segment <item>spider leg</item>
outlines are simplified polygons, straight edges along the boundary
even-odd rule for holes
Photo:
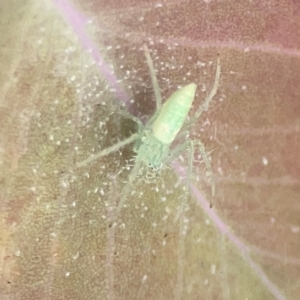
[[[123,188],[121,192],[121,198],[119,202],[115,211],[115,215],[113,221],[110,223],[112,224],[116,220],[120,213],[126,201],[128,195],[137,176],[141,166],[141,164],[140,162],[136,162],[129,176],[129,180],[128,181]]]
[[[204,102],[198,109],[194,115],[189,121],[185,123],[183,128],[181,129],[184,130],[185,130],[199,118],[203,111],[207,110],[211,101],[216,94],[217,92],[220,79],[221,71],[220,58],[218,54],[217,63],[215,78],[213,86],[209,94],[205,99]]]
[[[159,114],[161,110],[162,104],[162,98],[155,71],[153,64],[153,62],[150,55],[148,47],[144,44],[143,48],[144,48],[146,58],[152,82],[154,92],[156,101],[156,110],[152,117],[147,121],[146,127],[149,127],[157,117]]]
[[[152,81],[154,91],[156,100],[156,111],[159,111],[161,108],[162,103],[162,99],[160,90],[155,72],[152,59],[151,58],[148,47],[147,47],[145,43],[143,47],[144,49],[146,58],[150,73]]]
[[[128,144],[131,143],[136,140],[140,137],[140,134],[136,133],[135,133],[128,138],[115,144],[110,147],[106,148],[94,155],[92,155],[86,159],[80,162],[76,163],[76,167],[79,168],[87,166],[87,165],[93,161],[98,159],[99,158],[107,155],[118,150],[119,149]]]
[[[212,197],[214,198],[215,196],[215,180],[213,175],[211,166],[210,161],[207,155],[204,144],[199,140],[197,140],[192,142],[192,148],[194,149],[195,144],[196,145],[199,147],[200,153],[202,157],[206,167],[208,174],[211,186]],[[193,151],[194,154],[194,150]]]
[[[192,172],[193,170],[194,155],[195,151],[195,146],[198,146],[202,157],[206,167],[211,185],[211,190],[213,199],[215,196],[215,182],[210,162],[206,152],[204,144],[201,141],[197,140],[188,140],[175,148],[165,161],[166,165],[167,164],[171,163],[174,159],[178,157],[181,152],[188,148],[190,149],[189,160],[188,165],[189,163],[188,169],[187,182],[188,186],[190,185]]]
[[[133,121],[138,124],[139,128],[141,125],[143,128],[143,124],[141,120],[137,117],[133,115],[127,111],[124,111],[120,109],[120,111],[119,109],[116,113],[122,116],[127,119],[131,119]]]

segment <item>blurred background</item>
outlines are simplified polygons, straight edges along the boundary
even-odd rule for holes
[[[300,291],[300,71],[300,3],[292,0],[202,0],[169,0],[155,1],[133,0],[74,0],[2,0],[0,6],[0,300],[29,299],[156,299],[196,299],[299,299]],[[193,183],[189,188],[183,179],[187,170],[189,152],[183,152],[173,164],[163,170],[157,181],[146,183],[138,177],[114,226],[110,226],[115,216],[114,212],[134,163],[133,145],[129,145],[81,168],[75,168],[77,163],[137,132],[137,125],[117,112],[121,110],[130,112],[144,122],[155,111],[155,98],[142,44],[148,45],[164,99],[179,87],[194,82],[199,87],[190,116],[203,102],[213,85],[218,53],[221,60],[221,77],[218,92],[208,110],[202,114],[188,133],[190,139],[201,139],[209,154],[216,185],[216,196],[212,199],[210,183],[200,154],[196,150],[193,171]]]

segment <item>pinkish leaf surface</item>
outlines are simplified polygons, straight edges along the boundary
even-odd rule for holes
[[[2,1],[0,13],[1,39],[0,44],[0,263],[0,299],[106,299],[110,300],[125,299],[186,299],[298,299],[300,294],[300,210],[299,206],[300,184],[300,99],[300,66],[299,55],[300,4],[291,0],[257,1],[234,0],[146,1],[80,1],[68,2],[64,0],[30,1]],[[198,151],[194,165],[194,180],[189,190],[182,179],[186,175],[187,153],[183,153],[154,183],[135,182],[115,227],[110,225],[123,188],[128,182],[133,154],[131,145],[95,161],[83,168],[76,169],[77,163],[129,136],[137,130],[135,124],[117,113],[120,106],[144,121],[154,113],[155,101],[150,76],[143,51],[144,42],[149,47],[164,99],[180,86],[193,82],[199,87],[191,114],[200,106],[213,84],[217,53],[220,55],[222,72],[218,93],[212,104],[191,129],[190,138],[201,139],[210,155],[216,182],[216,197],[212,200],[210,187]]]

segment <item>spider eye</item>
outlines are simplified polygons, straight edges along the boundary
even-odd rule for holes
[[[156,168],[153,164],[149,162],[148,165],[149,168],[153,171],[157,170],[156,169]]]

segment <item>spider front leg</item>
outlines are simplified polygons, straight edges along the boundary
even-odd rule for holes
[[[122,116],[126,119],[130,119],[136,123],[137,123],[139,127],[142,126],[143,126],[143,124],[141,120],[137,117],[133,115],[127,111],[122,110],[118,110],[116,113]]]
[[[213,86],[209,94],[205,99],[204,102],[198,109],[192,118],[184,125],[183,130],[190,126],[199,118],[203,111],[207,110],[213,98],[216,94],[217,92],[220,79],[221,71],[220,58],[218,54],[217,63],[215,78]]]
[[[162,103],[162,99],[160,90],[155,72],[152,59],[151,58],[148,47],[144,44],[144,49],[147,62],[150,72],[152,83],[155,95],[156,101],[156,109],[158,112],[161,108]]]
[[[84,167],[90,164],[91,162],[118,150],[126,145],[131,143],[138,139],[141,136],[137,133],[135,133],[128,138],[115,144],[110,147],[106,148],[94,155],[92,155],[86,159],[80,162],[76,163],[76,167],[79,168]]]
[[[117,113],[128,119],[130,119],[136,123],[137,123],[139,130],[138,128],[138,133],[132,134],[131,136],[124,140],[120,141],[117,143],[107,148],[106,148],[99,152],[95,154],[80,162],[76,163],[76,167],[79,168],[84,167],[91,163],[91,162],[118,150],[123,147],[139,139],[144,126],[140,119],[139,119],[133,115],[126,111],[119,110]]]
[[[144,48],[146,58],[148,66],[150,73],[152,83],[155,96],[156,104],[156,110],[152,117],[148,120],[146,125],[147,127],[155,121],[161,110],[162,104],[162,98],[156,75],[155,72],[153,64],[148,47],[144,44],[143,48]]]

